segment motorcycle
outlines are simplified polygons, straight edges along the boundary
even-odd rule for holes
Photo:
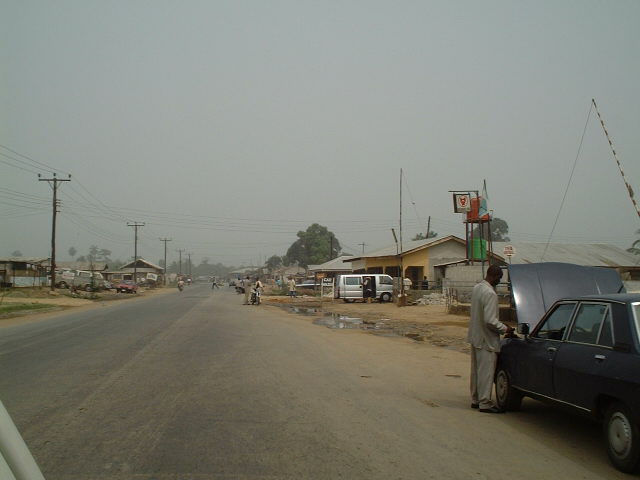
[[[181,293],[182,292],[184,287],[184,283],[183,281],[179,281],[177,284],[178,289]]]
[[[251,304],[260,305],[261,299],[261,289],[259,288],[252,288],[251,293],[251,298],[250,300]]]

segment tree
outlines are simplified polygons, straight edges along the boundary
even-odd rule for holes
[[[411,239],[414,241],[419,240],[423,240],[437,237],[437,232],[432,231],[434,230],[429,230],[428,234],[426,237],[423,233],[419,233],[413,238]]]
[[[83,255],[76,259],[76,262],[80,263],[84,263],[87,262],[87,258]]]
[[[75,257],[77,253],[77,249],[73,246],[68,249],[68,253],[71,258],[75,258]]]
[[[12,252],[11,256],[16,257],[22,257],[23,255],[21,251],[19,250],[14,250],[16,251]]]
[[[306,231],[300,231],[297,233],[298,239],[288,249],[286,255],[289,263],[297,262],[301,267],[306,267],[310,264],[321,264],[339,255],[341,248],[339,242],[333,233],[328,230],[327,227],[314,223],[308,227]]]
[[[507,235],[509,227],[506,221],[497,217],[492,218],[490,223],[491,235],[491,240],[497,242],[503,242],[510,241],[510,239]],[[474,238],[478,238],[481,236],[478,226],[476,226],[473,231]]]
[[[265,264],[269,271],[273,271],[282,266],[283,262],[282,257],[281,257],[277,255],[273,255],[267,260]]]

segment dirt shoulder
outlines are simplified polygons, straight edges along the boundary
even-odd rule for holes
[[[0,314],[0,328],[34,322],[41,321],[69,310],[82,311],[100,307],[104,307],[117,304],[121,301],[130,301],[173,292],[172,288],[147,289],[149,290],[140,289],[139,294],[130,294],[110,292],[101,292],[97,294],[97,298],[91,299],[88,293],[81,293],[76,296],[68,296],[68,290],[58,290],[55,294],[51,294],[49,290],[16,291],[2,298],[2,304],[34,304],[51,306],[45,310],[39,309],[17,311],[4,314]]]
[[[406,336],[418,342],[424,342],[453,349],[462,352],[469,352],[469,347],[466,341],[469,319],[469,315],[451,314],[447,313],[445,305],[416,305],[399,307],[394,303],[345,303],[340,300],[324,299],[321,303],[318,298],[310,297],[301,297],[295,298],[275,296],[263,296],[263,302],[267,305],[283,308],[290,313],[316,317],[318,319],[331,314],[362,320],[361,330],[374,334]]]

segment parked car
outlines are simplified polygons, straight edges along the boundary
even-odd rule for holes
[[[334,298],[341,298],[346,302],[352,302],[358,299],[364,300],[363,289],[364,277],[369,277],[371,285],[372,293],[373,298],[377,298],[381,302],[388,302],[392,300],[393,296],[393,278],[385,274],[347,274],[336,277],[336,287],[334,291]]]
[[[122,280],[116,287],[116,291],[122,293],[137,293],[138,287],[136,283],[131,280]]]
[[[87,291],[98,290],[104,288],[104,278],[101,273],[82,270],[76,270],[75,275],[73,279],[72,284],[75,288],[81,289]]]
[[[623,286],[617,271],[557,263],[510,266],[509,273],[518,316],[518,330],[524,337],[503,340],[496,370],[496,398],[498,406],[507,410],[518,410],[525,396],[563,406],[602,422],[604,436],[610,460],[617,469],[627,472],[636,472],[640,467],[640,294],[625,294]],[[549,309],[537,320],[534,313],[545,307],[545,303],[552,303]],[[575,295],[580,290],[586,295]]]
[[[75,276],[75,270],[69,269],[64,269],[56,272],[56,288],[68,288],[73,285],[73,281]]]

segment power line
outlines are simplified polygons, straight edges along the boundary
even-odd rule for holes
[[[546,253],[557,224],[569,189],[582,148],[583,142],[586,132],[591,113],[593,108],[593,104],[591,104],[584,127],[578,149],[566,187],[551,231],[548,238],[542,255],[540,261],[542,262]]]

